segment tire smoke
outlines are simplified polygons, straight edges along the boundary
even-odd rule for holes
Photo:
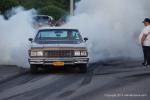
[[[143,19],[150,16],[150,10],[149,12],[150,4],[150,0],[81,0],[77,5],[75,12],[75,16],[69,18],[68,23],[64,26],[74,27],[79,28],[84,36],[86,36],[90,39],[87,43],[90,53],[91,61],[93,62],[104,59],[115,58],[119,57],[124,58],[128,57],[131,58],[140,58],[142,55],[140,46],[138,42],[138,37],[143,27],[142,22]],[[0,14],[0,64],[12,64],[25,67],[28,66],[28,51],[29,45],[28,38],[33,36],[35,32],[32,26],[32,16],[35,11],[34,9],[26,11],[21,7],[17,7],[8,12],[9,19],[7,20]]]
[[[84,36],[88,36],[89,39],[88,44],[87,42],[90,52],[90,54],[92,61],[97,61],[102,59],[115,58],[137,58],[137,59],[142,56],[141,49],[141,48],[138,42],[138,35],[140,34],[142,27],[143,29],[142,23],[143,19],[150,16],[149,7],[150,9],[150,1],[148,0],[81,0],[78,4],[77,2],[77,7],[75,11],[75,16],[69,18],[69,20],[66,26],[79,28]]]
[[[1,14],[0,17],[0,64],[5,64],[23,66],[25,67],[28,66],[28,50],[29,46],[28,43],[28,38],[34,35],[34,29],[32,27],[32,16],[35,11],[34,9],[26,11],[21,7],[16,7],[18,8],[14,8],[7,14],[9,14],[9,18],[7,21]]]

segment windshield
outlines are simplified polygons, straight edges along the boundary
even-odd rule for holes
[[[51,19],[47,16],[37,16],[34,18],[35,22],[40,23],[48,23],[50,20]]]
[[[82,38],[78,30],[66,29],[50,29],[46,30],[40,30],[37,35],[35,39],[35,42],[41,43],[39,42],[46,43],[59,43],[57,42],[63,43],[61,42],[66,43],[77,43],[82,42]]]

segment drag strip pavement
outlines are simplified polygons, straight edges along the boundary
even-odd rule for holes
[[[63,72],[45,73],[41,73],[34,75],[28,73],[26,74],[6,82],[0,84],[0,100],[54,100],[149,100],[150,96],[149,97],[150,90],[146,87],[149,87],[150,81],[149,76],[150,78],[150,68],[143,67],[140,63],[142,61],[136,60],[137,61],[131,60],[111,60],[113,61],[109,61],[101,62],[90,65],[89,72],[86,74],[82,74],[71,72],[73,73]],[[134,96],[126,96],[130,94],[134,94]]]

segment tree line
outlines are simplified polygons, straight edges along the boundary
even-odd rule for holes
[[[12,8],[17,6],[21,6],[28,10],[28,9],[32,9],[33,8],[37,10],[39,14],[45,15],[49,15],[56,19],[58,19],[69,14],[70,4],[70,0],[0,0],[0,13],[4,15],[5,15],[6,11],[11,9]],[[75,2],[79,1],[81,0],[75,0]]]

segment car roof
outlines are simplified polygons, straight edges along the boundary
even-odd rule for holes
[[[37,30],[41,30],[52,29],[68,29],[73,30],[77,30],[79,29],[68,27],[41,27]]]
[[[44,15],[36,15],[33,17],[48,17],[52,19],[54,18],[52,16]]]

